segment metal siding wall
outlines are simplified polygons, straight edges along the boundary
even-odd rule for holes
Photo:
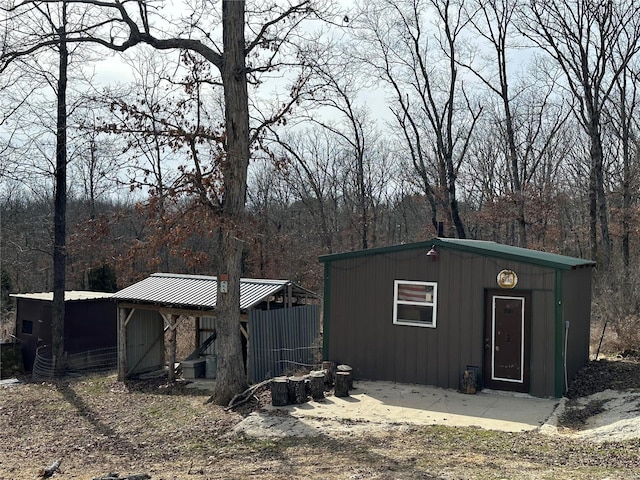
[[[571,383],[577,373],[589,359],[591,311],[591,294],[592,268],[583,268],[564,273],[563,299],[564,307],[564,320],[570,322],[568,338],[567,367],[568,382]]]
[[[26,370],[31,371],[35,358],[38,345],[51,345],[51,305],[47,302],[21,298],[17,298],[16,306],[17,312],[16,326],[17,330],[16,336],[20,340],[22,347],[22,353]],[[32,334],[22,334],[22,322],[26,320],[32,322]]]
[[[496,276],[501,269],[513,269],[518,275],[518,290],[532,290],[531,321],[531,392],[539,396],[553,396],[554,338],[554,306],[555,270],[523,263],[492,258],[453,250],[440,249],[437,262],[430,261],[423,249],[418,249],[334,261],[330,265],[330,317],[329,360],[353,366],[355,378],[363,378],[435,385],[447,388],[458,388],[460,375],[467,365],[482,367],[483,357],[485,290],[496,288]],[[437,329],[393,325],[393,283],[394,279],[438,281]]]
[[[162,368],[164,365],[164,323],[162,318],[157,311],[137,309],[127,325],[127,373],[138,373]]]
[[[550,397],[554,396],[555,368],[555,270],[538,268],[533,273],[536,282],[532,285],[531,328],[530,336],[531,342],[530,371],[530,393],[535,396],[542,397]]]
[[[314,366],[317,362],[317,354],[321,352],[320,331],[319,305],[307,305],[305,306],[272,310],[251,310],[249,314],[249,346],[248,371],[249,377],[252,382],[257,382],[303,368]]]
[[[215,318],[213,317],[200,317],[200,329],[215,329],[216,325]],[[205,351],[202,355],[216,355],[216,340]],[[213,332],[207,331],[200,331],[199,345],[201,345]]]
[[[469,366],[482,367],[484,322],[484,289],[477,281],[483,277],[484,262],[482,257],[454,251],[444,251],[441,255],[444,268],[447,272],[447,282],[440,282],[444,293],[440,305],[447,314],[441,317],[440,325],[446,330],[448,342],[446,356],[446,363],[439,363],[440,373],[439,385],[458,389],[462,372]]]
[[[108,299],[99,299],[74,302],[67,302],[65,308],[65,348],[68,353],[78,353],[90,350],[117,346],[117,312],[116,303]]]
[[[438,329],[393,325],[393,283],[395,279],[438,281],[439,270],[436,263],[430,261],[424,249],[399,252],[335,261],[331,263],[331,322],[328,360],[349,364],[353,369],[355,377],[376,380],[391,380],[415,383],[429,377],[429,369],[434,365],[427,361],[438,346]]]

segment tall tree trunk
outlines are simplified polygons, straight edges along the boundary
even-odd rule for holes
[[[610,266],[611,256],[611,241],[608,226],[608,222],[607,199],[604,185],[603,156],[602,142],[600,132],[600,123],[596,113],[591,116],[590,141],[590,146],[591,164],[593,171],[590,179],[590,213],[596,217],[591,219],[590,225],[594,226],[599,220],[600,226],[602,259],[601,264],[606,269]],[[593,231],[591,235],[597,238],[597,232]],[[596,203],[591,197],[593,195]],[[595,206],[595,211],[591,210]],[[591,191],[592,187],[594,192]]]
[[[631,127],[629,117],[626,106],[627,76],[623,74],[622,78],[623,86],[621,90],[620,113],[621,137],[623,152],[622,209],[622,248],[623,264],[625,268],[625,279],[630,265],[630,248],[631,226],[632,203],[631,192],[631,153],[630,149],[631,135]],[[631,109],[633,111],[633,103]]]
[[[611,252],[612,250],[611,239],[608,226],[608,217],[607,198],[604,183],[604,171],[602,156],[602,146],[600,142],[600,138],[598,138],[598,148],[600,152],[596,173],[597,185],[597,191],[599,199],[598,208],[598,215],[600,223],[602,256],[603,258],[602,262],[605,269],[609,268],[611,263]]]
[[[518,226],[518,247],[527,248],[527,241],[525,211],[525,202],[519,168],[519,161],[515,138],[515,134],[509,101],[508,92],[508,87],[505,74],[502,83],[502,97],[505,114],[505,118],[508,148],[507,149],[508,161],[511,172],[513,192],[514,192],[517,213],[516,218]],[[506,63],[504,63],[502,68],[506,70]]]
[[[631,169],[630,168],[630,158],[628,132],[625,131],[625,138],[623,141],[623,160],[624,164],[623,169],[623,203],[622,222],[623,226],[622,243],[622,251],[624,267],[629,267],[630,263],[630,250],[631,216],[632,208],[630,182]]]
[[[447,174],[447,195],[449,203],[449,208],[452,221],[456,232],[457,238],[464,239],[466,238],[466,230],[463,222],[459,214],[459,207],[456,190],[456,182],[457,176],[453,168],[453,160],[449,159],[447,166],[448,173]]]
[[[361,229],[361,249],[369,249],[368,239],[369,235],[369,220],[367,188],[365,183],[364,164],[364,153],[360,151],[356,153],[357,159],[357,176],[359,200]]]
[[[235,394],[244,390],[246,386],[246,379],[240,334],[240,294],[241,260],[243,245],[241,229],[245,210],[246,198],[246,184],[249,155],[249,123],[247,78],[245,62],[245,1],[222,0],[224,61],[222,71],[225,102],[226,139],[226,157],[223,162],[224,186],[222,212],[222,225],[220,229],[218,291],[217,310],[218,350],[217,387],[213,397],[214,403],[226,405]],[[228,277],[228,288],[226,293],[221,290],[223,275]]]
[[[65,296],[66,282],[65,276],[66,270],[66,164],[67,160],[66,143],[67,116],[66,101],[68,54],[66,39],[66,2],[62,2],[62,23],[58,30],[60,40],[59,51],[59,73],[57,87],[57,115],[56,148],[55,190],[54,209],[54,243],[53,256],[54,288],[52,324],[52,346],[55,372],[57,376],[64,372],[64,350]]]

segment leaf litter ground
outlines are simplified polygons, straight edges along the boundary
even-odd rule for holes
[[[590,416],[599,416],[606,403],[593,404],[587,412],[579,401],[606,390],[640,393],[640,363],[628,360],[590,362],[568,392],[567,413],[573,409],[583,413],[566,414],[560,421],[560,433],[548,436],[538,432],[506,433],[471,428],[394,426],[385,427],[375,423],[368,429],[323,432],[308,438],[253,438],[229,433],[243,418],[269,400],[268,391],[237,411],[227,411],[208,402],[208,393],[187,388],[186,381],[169,385],[163,380],[118,382],[115,376],[106,374],[60,380],[55,382],[34,382],[24,378],[21,384],[0,388],[0,480],[36,478],[38,470],[62,458],[61,472],[53,477],[63,479],[90,479],[114,472],[124,475],[147,473],[155,480],[191,479],[196,480],[232,478],[289,479],[316,477],[342,479],[482,479],[505,478],[540,479],[570,478],[593,479],[640,478],[640,440],[597,442],[569,435],[583,431]]]

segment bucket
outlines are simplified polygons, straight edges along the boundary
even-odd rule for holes
[[[205,357],[206,359],[206,365],[205,374],[206,378],[211,379],[215,379],[216,377],[217,361],[217,356],[215,355],[209,355]]]

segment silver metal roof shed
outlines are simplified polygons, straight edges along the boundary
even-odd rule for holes
[[[171,308],[176,308],[202,310],[214,310],[217,305],[218,278],[214,276],[156,273],[149,277],[117,292],[113,295],[113,299],[121,302],[126,301],[134,303],[151,303]],[[242,278],[240,282],[240,311],[244,312],[262,302],[267,302],[274,297],[278,298],[289,306],[293,303],[305,303],[298,300],[305,298],[319,298],[316,294],[299,286],[288,280],[278,280]]]
[[[164,363],[164,332],[170,331],[169,365],[175,363],[176,328],[184,319],[195,319],[197,344],[206,345],[206,340],[215,330],[215,322],[218,286],[218,280],[216,276],[156,273],[117,292],[112,297],[118,304],[119,332],[119,378],[124,379],[130,373],[158,367]],[[278,280],[242,278],[240,282],[240,305],[241,321],[239,328],[245,338],[249,337],[247,325],[248,312],[256,308],[270,310],[314,303],[308,300],[318,300],[318,295],[295,284],[289,280]]]

